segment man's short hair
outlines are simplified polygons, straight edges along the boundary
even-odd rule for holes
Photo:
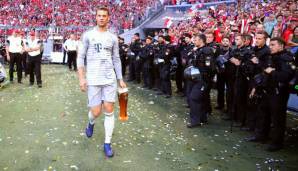
[[[226,35],[222,37],[222,41],[224,39],[228,39],[230,42],[230,37],[227,35]]]
[[[100,6],[96,8],[96,15],[98,11],[106,11],[109,17],[110,13],[109,10],[107,6]]]
[[[237,35],[236,33],[235,39],[237,37],[241,37],[242,40],[245,41],[245,38],[243,34],[239,33]]]
[[[197,37],[202,40],[205,45],[206,43],[206,41],[207,39],[205,34],[200,34],[195,37]]]
[[[271,39],[270,42],[273,41],[277,41],[278,43],[279,44],[283,46],[283,48],[286,44],[286,42],[284,41],[285,40],[280,37],[275,37]]]
[[[159,35],[158,37],[164,39],[164,36],[163,35]]]
[[[215,31],[210,30],[206,30],[205,33],[205,35],[209,34],[213,36],[214,37],[215,37],[214,32]]]
[[[253,37],[249,34],[245,34],[243,35],[245,39],[246,40],[252,41]]]
[[[262,34],[263,35],[265,40],[269,37],[268,33],[265,31],[260,31],[255,34]]]
[[[150,36],[148,36],[145,38],[152,41],[152,37]]]
[[[118,39],[124,41],[124,38],[119,36],[118,35]]]
[[[139,33],[135,33],[134,35],[140,37],[140,34]]]
[[[184,37],[192,38],[190,37],[192,37],[191,34],[187,33],[184,33]]]

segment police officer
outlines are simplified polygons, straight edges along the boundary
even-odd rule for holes
[[[272,38],[269,46],[271,51],[271,55],[266,64],[264,68],[264,74],[263,74],[266,79],[264,79],[265,85],[263,91],[264,92],[258,109],[257,122],[255,136],[249,138],[246,140],[255,142],[264,141],[269,137],[270,128],[272,132],[271,142],[267,149],[269,151],[275,151],[279,150],[283,148],[284,135],[286,126],[286,117],[287,103],[289,96],[289,81],[292,79],[294,72],[292,65],[294,61],[293,55],[289,52],[285,50],[285,42],[280,38]],[[274,128],[271,129],[271,121]]]
[[[212,55],[214,62],[216,59],[219,55],[219,49],[220,45],[215,42],[214,32],[212,31],[207,31],[205,32],[206,38],[206,46],[210,47],[212,49],[213,55]],[[212,113],[211,100],[210,93],[212,86],[212,82],[214,77],[216,73],[215,67],[212,67],[213,70],[211,72],[211,81],[208,85],[207,90],[209,93],[207,100],[208,110],[208,114],[210,114]]]
[[[28,54],[28,65],[30,77],[30,85],[31,87],[34,83],[34,74],[35,74],[38,87],[40,88],[42,87],[41,72],[41,46],[42,42],[38,39],[37,39],[34,31],[30,32],[30,37],[27,41],[26,39],[25,48],[25,49]]]
[[[194,37],[194,41],[195,47],[193,50],[191,57],[192,63],[194,67],[198,68],[202,79],[191,80],[188,85],[189,100],[190,110],[190,124],[189,122],[186,127],[191,128],[203,125],[201,124],[207,122],[207,114],[209,109],[208,98],[209,94],[208,87],[212,79],[211,75],[212,75],[214,60],[214,54],[211,48],[206,46],[206,37],[203,33]]]
[[[127,46],[124,42],[124,38],[120,37],[118,37],[119,43],[119,53],[121,61],[122,69],[122,74],[124,78],[126,71],[127,58],[128,46],[128,44]]]
[[[143,65],[143,76],[144,88],[152,89],[153,87],[153,68],[154,52],[154,48],[152,42],[152,37],[148,36],[146,39],[146,44],[144,48]]]
[[[27,60],[28,56],[28,53],[26,51],[23,51],[22,55],[21,53],[22,62],[21,60],[22,66],[22,70],[24,73],[24,75],[26,78],[29,73],[28,60],[28,58]],[[20,32],[20,36],[23,42],[26,42],[25,34],[22,30],[22,32]]]
[[[131,55],[129,66],[129,74],[130,76],[128,81],[136,81],[136,83],[140,83],[141,79],[141,63],[139,54],[141,51],[142,42],[141,42],[139,33],[135,33],[130,46],[130,50],[132,51],[134,55]]]
[[[247,107],[247,127],[243,127],[242,130],[253,131],[254,131],[256,122],[256,117],[257,109],[259,105],[259,94],[261,90],[256,90],[254,84],[255,81],[254,78],[257,74],[263,73],[262,69],[264,64],[268,59],[270,55],[270,50],[266,43],[268,36],[267,32],[263,31],[256,33],[256,38],[255,47],[251,50],[253,50],[253,54],[252,58],[248,61],[247,65],[249,65],[248,69],[246,70],[250,70],[251,74],[248,75],[248,83],[249,87],[248,92],[250,92],[253,90],[254,93],[249,95],[249,97]]]
[[[228,100],[227,98],[228,108],[228,117],[224,117],[223,119],[232,119],[237,123],[233,125],[239,127],[244,125],[244,123],[246,115],[246,108],[248,92],[247,81],[245,76],[243,67],[246,62],[246,60],[250,59],[251,53],[244,45],[244,43],[245,39],[243,35],[239,34],[235,36],[236,49],[231,50],[229,62],[227,64],[227,69],[226,67],[227,75],[229,75],[227,82],[227,94]]]
[[[15,63],[17,67],[17,73],[18,83],[22,83],[22,54],[24,50],[24,43],[19,34],[21,33],[17,30],[14,30],[12,36],[10,36],[7,40],[6,51],[7,59],[9,62],[9,68],[10,82],[13,82],[13,77],[14,67]]]
[[[74,34],[71,34],[70,36],[63,45],[64,48],[67,53],[68,57],[68,62],[69,70],[72,70],[72,64],[74,68],[74,71],[77,71],[77,58],[78,42]]]
[[[177,53],[177,64],[178,64],[176,72],[176,83],[177,89],[176,93],[181,93],[183,97],[184,96],[186,92],[186,80],[184,79],[183,72],[185,69],[187,65],[189,60],[188,55],[194,47],[194,46],[191,41],[191,37],[192,37],[189,33],[185,33],[181,38],[177,50],[178,48],[179,53]]]
[[[226,64],[224,63],[218,63],[217,68],[217,81],[216,85],[217,89],[217,104],[216,109],[222,110],[225,106],[225,98],[226,96],[225,89],[227,82],[228,75],[226,74],[225,67]],[[231,44],[229,38],[230,37],[223,37],[222,40],[219,50],[219,54],[222,55],[228,55],[231,50]]]
[[[161,35],[159,35],[157,44],[155,45],[154,56],[154,69],[153,67],[154,73],[154,89],[152,90],[159,91],[157,94],[157,95],[161,95],[163,94],[161,88],[161,80],[160,75],[161,69],[165,61],[164,62],[165,49],[166,49],[164,37]]]
[[[161,91],[165,96],[165,98],[170,98],[172,94],[171,82],[170,71],[172,63],[171,62],[173,55],[173,46],[170,45],[170,42],[169,37],[165,37],[165,46],[164,51],[160,52],[163,53],[163,57],[164,61],[161,65],[160,73],[161,83]]]

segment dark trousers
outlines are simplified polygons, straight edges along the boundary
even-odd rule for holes
[[[190,97],[193,85],[194,85],[194,82],[187,80],[186,83],[186,101],[189,107],[190,103]]]
[[[63,57],[62,64],[64,65],[65,64],[66,54],[67,53],[64,49],[63,53]]]
[[[251,130],[255,130],[256,126],[257,114],[259,106],[261,102],[262,92],[261,92],[257,89],[255,93],[254,97],[250,98],[248,97],[246,111],[247,116],[246,117],[246,123],[247,127]],[[251,93],[253,87],[249,86],[251,87],[248,90],[248,96]]]
[[[207,121],[207,117],[208,107],[206,99],[208,98],[208,93],[206,87],[206,85],[200,81],[201,82],[191,82],[188,86],[188,88],[190,88],[189,98],[190,114],[190,120],[191,124],[197,124],[202,123]]]
[[[24,53],[20,56],[22,56],[22,70],[25,74],[25,76],[29,74],[28,63],[27,65],[28,61],[27,59],[28,57],[28,53]]]
[[[145,64],[143,68],[143,78],[144,86],[150,88],[154,87],[153,86],[153,71],[151,67],[149,65]]]
[[[226,97],[225,89],[227,81],[225,73],[218,73],[217,76],[217,85],[216,83],[217,89],[217,103],[218,107],[223,108],[225,107],[225,95]]]
[[[163,65],[160,71],[161,85],[161,89],[164,94],[168,95],[172,95],[171,81],[170,76],[170,64],[166,64],[164,65]]]
[[[28,59],[28,65],[30,77],[30,84],[34,84],[34,73],[36,78],[37,84],[42,84],[41,75],[41,55],[34,56],[30,56],[29,54]]]
[[[141,82],[142,68],[142,63],[141,59],[137,60],[135,62],[135,74],[136,82],[139,83]]]
[[[162,89],[161,88],[160,74],[160,70],[161,66],[159,65],[155,65],[153,66],[154,80],[154,88],[158,90]]]
[[[127,61],[126,63],[126,57],[124,56],[120,56],[121,61],[122,73],[123,78],[124,77],[126,72],[126,65]]]
[[[176,71],[176,78],[175,78],[177,89],[178,92],[182,92],[185,93],[184,88],[185,84],[184,86],[184,79],[183,75],[184,73],[184,68],[182,66],[178,66],[177,70]]]
[[[235,89],[234,90],[235,82],[235,78],[233,77],[228,77],[227,82],[227,107],[228,115],[231,119],[232,117],[232,115],[234,111],[233,107],[234,105],[233,106],[234,101],[234,97]]]
[[[235,106],[233,106],[235,110],[234,120],[240,122],[243,126],[245,123],[247,114],[246,114],[248,94],[248,85],[247,81],[244,77],[240,76],[242,77],[237,78],[236,83],[234,89],[236,94],[234,94],[235,101],[233,105]]]
[[[129,80],[131,81],[135,80],[135,76],[136,78],[135,73],[135,59],[130,58],[129,63]]]
[[[77,56],[77,52],[75,51],[70,51],[66,54],[68,54],[68,63],[69,69],[72,69],[72,64],[74,68],[74,70],[77,70],[77,60],[76,62]]]
[[[278,92],[280,93],[274,92],[273,92],[269,94],[265,94],[261,100],[261,102],[258,109],[257,119],[256,130],[256,136],[261,137],[265,137],[265,138],[269,136],[270,130],[271,128],[272,136],[272,144],[277,145],[281,145],[283,144],[286,125],[286,117],[287,103],[289,96],[289,94],[287,90],[283,91]],[[272,122],[273,126],[272,130],[271,127],[271,120]]]
[[[18,82],[21,82],[22,78],[22,55],[19,53],[10,53],[9,69],[10,81],[13,81],[13,78],[14,66],[16,63],[17,73]]]

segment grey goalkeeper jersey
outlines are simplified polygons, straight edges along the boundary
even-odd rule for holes
[[[78,56],[77,61],[78,67],[84,67],[84,59],[87,58],[86,76],[88,85],[107,85],[112,84],[118,79],[122,79],[122,74],[121,63],[119,55],[119,51],[118,40],[117,36],[108,31],[104,32],[99,32],[98,27],[94,27],[87,31],[83,34],[80,42]]]

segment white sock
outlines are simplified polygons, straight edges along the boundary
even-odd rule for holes
[[[114,126],[115,122],[114,117],[114,113],[112,112],[110,113],[105,113],[104,127],[105,129],[105,143],[110,144],[111,142]]]
[[[95,121],[95,118],[91,111],[90,110],[88,114],[89,122],[91,125],[94,125]]]

